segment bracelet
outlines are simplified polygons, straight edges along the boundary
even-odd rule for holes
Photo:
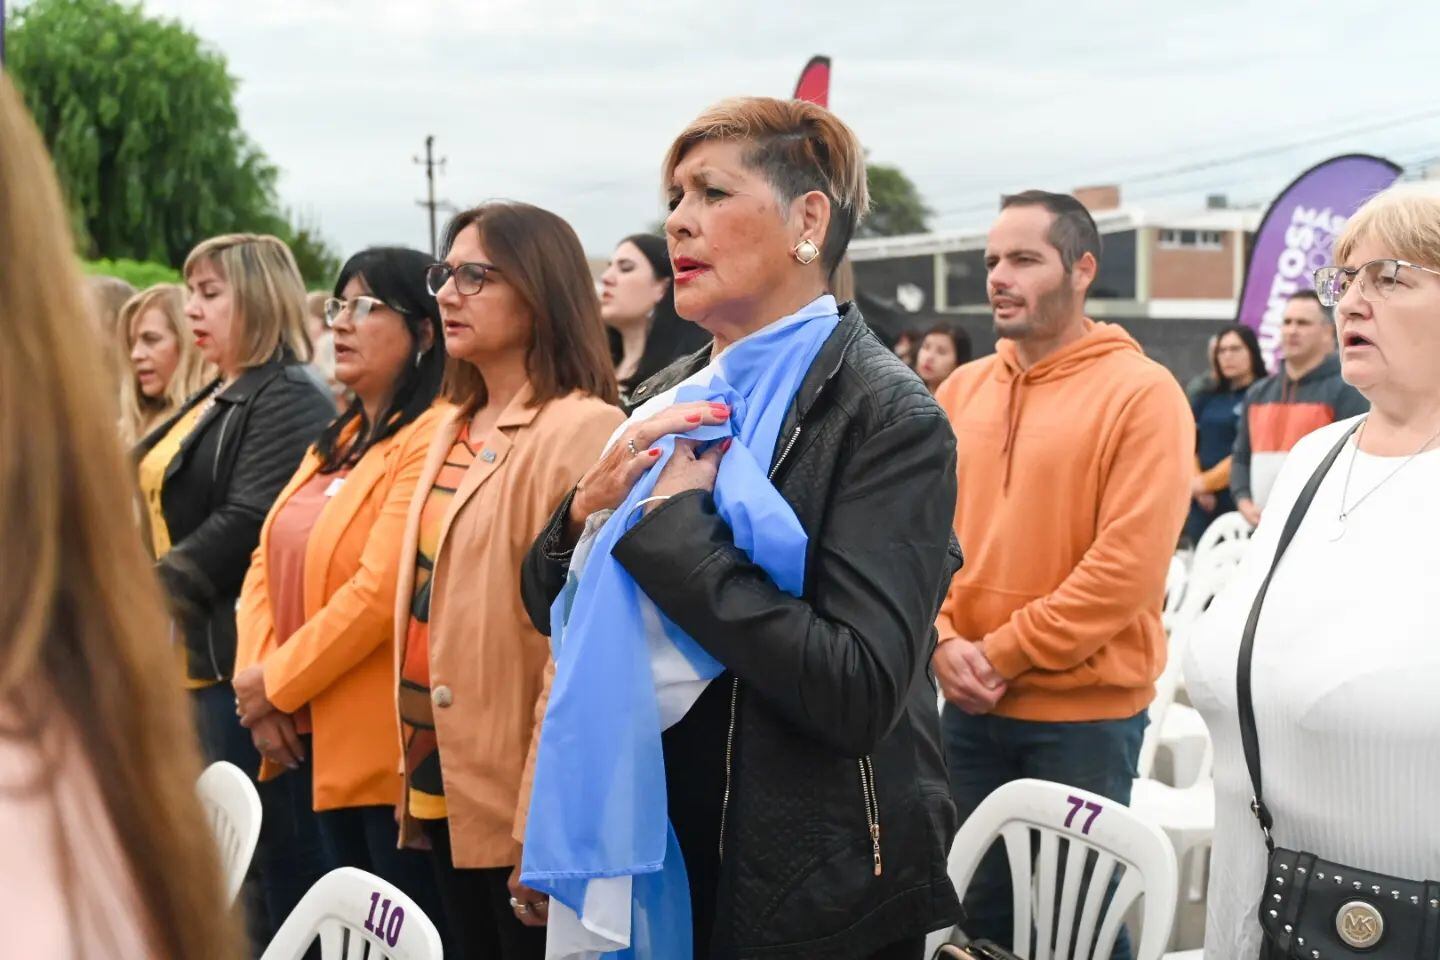
[[[655,502],[661,502],[670,499],[672,495],[658,495],[644,498],[635,504],[631,511],[631,516],[637,510],[639,510],[648,504]]]

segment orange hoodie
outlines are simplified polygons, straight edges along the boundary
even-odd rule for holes
[[[947,413],[958,440],[958,499],[954,528],[967,560],[953,581],[936,623],[941,641],[958,636],[981,644],[988,659],[1010,683],[996,715],[1037,721],[1082,721],[1131,717],[1149,704],[1167,653],[1161,615],[1166,574],[1189,505],[1194,443],[1194,418],[1179,384],[1164,367],[1145,357],[1138,344],[1120,326],[1087,321],[1084,337],[1022,371],[1012,341],[999,340],[996,354],[961,367],[941,386],[936,398]]]

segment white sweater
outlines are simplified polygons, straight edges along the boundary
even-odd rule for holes
[[[1346,473],[1355,452],[1353,437],[1328,474],[1272,582],[1257,630],[1253,661],[1253,693],[1266,801],[1275,818],[1275,843],[1359,868],[1411,879],[1440,879],[1440,450],[1422,454],[1382,486],[1350,515],[1343,538],[1332,542]],[[1257,914],[1267,858],[1262,835],[1248,807],[1252,792],[1241,746],[1237,713],[1236,666],[1241,633],[1257,588],[1269,568],[1281,530],[1301,488],[1353,420],[1327,426],[1302,440],[1285,462],[1244,565],[1191,633],[1184,664],[1189,696],[1208,724],[1215,743],[1216,824],[1205,943],[1206,960],[1257,957],[1260,932]],[[1347,505],[1376,487],[1404,460],[1359,454],[1355,460]]]

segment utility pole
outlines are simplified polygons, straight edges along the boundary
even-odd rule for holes
[[[414,163],[425,165],[427,184],[427,200],[417,201],[418,205],[427,209],[429,226],[430,250],[432,257],[438,256],[436,214],[438,205],[435,195],[435,170],[437,166],[443,170],[446,160],[442,158],[436,161],[433,154],[434,135],[427,135],[425,142],[425,156],[423,160],[417,156],[413,158]]]

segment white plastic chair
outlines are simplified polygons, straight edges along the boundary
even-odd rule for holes
[[[1185,895],[1193,903],[1204,899],[1209,854],[1215,832],[1215,809],[1213,781],[1208,775],[1187,787],[1173,787],[1151,779],[1137,779],[1132,784],[1131,808],[1148,822],[1156,824],[1170,840],[1178,863],[1186,869],[1189,885]]]
[[[949,877],[963,896],[982,857],[997,839],[1003,839],[1009,860],[1014,900],[1014,952],[1031,960],[1103,960],[1110,956],[1127,911],[1143,893],[1142,934],[1135,953],[1137,960],[1159,960],[1170,935],[1175,913],[1177,874],[1173,849],[1163,833],[1118,803],[1077,788],[1026,778],[1006,784],[989,795],[959,829],[949,860]],[[950,931],[932,934],[927,942],[927,957],[949,938]],[[1105,905],[1108,886],[1120,870],[1113,898]],[[1094,864],[1087,884],[1084,874],[1087,864]],[[1061,858],[1061,841],[1066,842],[1066,854]],[[1038,856],[1031,856],[1038,840]]]
[[[1186,589],[1188,578],[1188,568],[1186,562],[1177,554],[1171,558],[1169,570],[1167,574],[1164,603],[1162,614],[1162,622],[1168,631],[1180,609]]]
[[[322,960],[442,960],[442,942],[436,926],[406,894],[384,880],[357,868],[341,867],[323,876],[301,899],[262,955],[261,960],[301,960],[316,938],[320,939]]]
[[[254,854],[261,826],[262,807],[255,785],[240,768],[228,762],[218,760],[203,771],[197,782],[197,791],[204,807],[220,850],[228,899],[233,903],[242,885]]]
[[[1206,554],[1222,543],[1237,541],[1248,541],[1256,529],[1237,511],[1232,511],[1216,518],[1202,535],[1195,549],[1194,565],[1199,567],[1205,560]]]

